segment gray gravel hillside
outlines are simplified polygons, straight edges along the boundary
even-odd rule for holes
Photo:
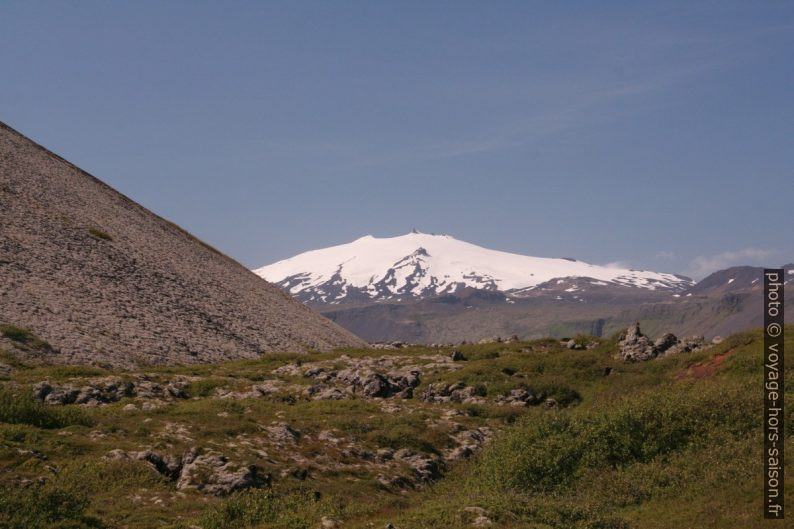
[[[101,362],[119,366],[195,362],[215,362],[223,359],[248,358],[275,351],[326,350],[342,346],[364,346],[363,341],[289,297],[230,258],[213,249],[170,222],[163,219],[0,122],[0,323],[26,328],[48,342],[54,349],[46,354],[58,361],[73,363]]]

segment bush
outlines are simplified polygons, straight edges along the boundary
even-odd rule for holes
[[[53,407],[21,396],[15,395],[5,390],[0,390],[0,422],[15,424],[25,424],[42,428],[61,428],[73,425],[91,426],[94,422],[80,410],[70,407]]]
[[[543,385],[538,388],[532,393],[543,393],[549,398],[555,399],[559,405],[566,406],[580,402],[581,398],[580,394],[575,390],[567,386],[560,384],[549,384],[547,385]]]
[[[221,387],[227,384],[227,380],[221,379],[207,378],[209,379],[203,379],[192,382],[187,389],[187,393],[192,397],[207,397],[211,396],[216,388]]]
[[[40,367],[34,368],[27,373],[30,378],[63,380],[73,378],[100,376],[107,375],[108,371],[99,367],[75,365],[67,366],[60,366]]]
[[[98,519],[85,515],[89,503],[87,498],[49,485],[34,485],[26,488],[3,487],[0,493],[0,527],[7,529],[88,529],[105,527]]]
[[[89,228],[88,230],[89,234],[90,234],[95,237],[103,240],[112,241],[113,239],[110,235],[105,232],[95,228]]]
[[[169,485],[169,479],[156,471],[152,466],[145,462],[125,460],[109,460],[101,459],[95,460],[77,459],[62,465],[58,478],[59,482],[71,492],[88,497],[92,497],[104,492],[117,490],[121,493],[131,490],[144,489],[153,489],[159,486],[164,487]],[[85,479],[88,475],[92,479]]]
[[[45,341],[39,338],[29,330],[24,328],[9,324],[0,324],[0,334],[13,341],[36,349],[51,349],[50,345]]]
[[[264,524],[275,529],[309,529],[315,526],[322,516],[337,517],[339,509],[328,501],[319,499],[314,493],[299,491],[283,496],[277,496],[272,490],[250,489],[236,494],[220,505],[210,509],[201,516],[198,523],[204,529],[244,529],[258,527]]]
[[[439,432],[425,428],[421,428],[415,425],[402,422],[392,425],[379,425],[383,428],[369,436],[379,446],[398,450],[403,448],[413,450],[431,453],[439,453],[439,447],[448,444],[448,440],[447,435],[443,432]]]
[[[530,417],[485,452],[475,474],[497,490],[548,492],[573,484],[586,469],[619,469],[635,463],[648,462],[684,449],[698,441],[728,433],[747,434],[759,426],[752,420],[755,403],[742,389],[728,390],[724,387],[705,390],[699,387],[662,398],[652,394],[611,403],[591,412],[578,414],[547,414],[540,417]]]

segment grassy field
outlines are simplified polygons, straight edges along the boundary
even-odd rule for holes
[[[451,348],[350,351],[309,355],[269,355],[258,360],[113,373],[94,367],[21,365],[3,379],[0,405],[0,528],[249,528],[384,527],[390,523],[400,529],[476,527],[569,528],[784,527],[762,519],[762,352],[760,332],[740,333],[704,351],[629,365],[614,359],[616,340],[603,340],[592,350],[568,350],[553,340],[459,346],[466,359],[450,369],[433,367],[436,357],[448,356]],[[305,377],[273,373],[279,367],[312,363],[344,368],[344,362],[372,357],[409,359],[424,370],[413,399],[311,400],[303,390],[311,383]],[[102,458],[112,450],[154,450],[164,454],[181,454],[193,446],[222,453],[230,460],[256,464],[273,476],[271,487],[243,490],[222,498],[180,488],[146,462]],[[50,405],[31,400],[32,386],[42,380],[79,385],[108,376],[166,384],[176,378],[185,381],[186,398],[152,400],[130,397],[102,406]],[[378,451],[404,449],[436,458],[454,448],[456,432],[480,428],[494,432],[491,441],[470,459],[444,465],[435,481],[383,481],[382,477],[411,477],[411,469],[397,461],[376,461],[370,456]],[[430,384],[458,384],[478,387],[485,396],[476,403],[431,404],[416,397]],[[555,400],[557,406],[498,406],[493,399],[519,387]],[[243,392],[253,385],[278,379],[285,390],[260,397],[218,398],[225,391]],[[293,445],[267,438],[268,426],[286,423],[301,434]],[[794,415],[789,407],[786,419],[787,450],[793,455]],[[788,464],[787,505],[794,505],[794,468]],[[788,364],[786,394],[794,390],[794,365]]]

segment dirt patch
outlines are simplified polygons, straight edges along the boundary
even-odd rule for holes
[[[709,360],[704,362],[701,362],[677,373],[675,377],[677,379],[692,378],[700,379],[712,376],[726,360],[729,357],[733,354],[733,350],[729,350],[724,353],[716,355]]]

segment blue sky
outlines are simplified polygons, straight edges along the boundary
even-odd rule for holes
[[[733,264],[779,265],[794,260],[794,233],[790,223],[794,181],[794,5],[790,2],[431,2],[4,2],[0,6],[0,119],[252,268],[310,249],[347,242],[366,234],[393,236],[416,229],[445,233],[491,248],[539,256],[569,256],[601,264],[611,262],[696,276]]]

